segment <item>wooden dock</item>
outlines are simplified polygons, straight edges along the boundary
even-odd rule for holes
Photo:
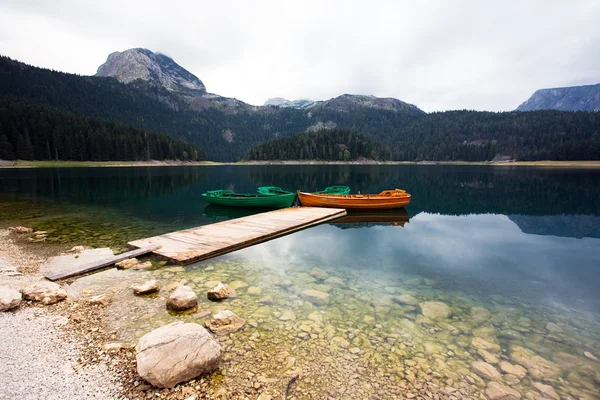
[[[156,245],[161,247],[152,252],[180,264],[186,264],[211,258],[218,256],[279,237],[290,233],[345,216],[347,210],[334,208],[294,207],[272,211],[198,227],[133,241],[128,243],[131,247],[140,248]]]

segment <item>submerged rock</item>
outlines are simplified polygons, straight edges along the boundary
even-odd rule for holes
[[[143,336],[139,341],[136,347],[137,370],[139,375],[154,386],[170,388],[181,382],[186,381],[213,370],[217,368],[221,360],[221,348],[217,341],[213,339],[205,328],[195,323],[188,323],[176,322],[157,329]]]
[[[532,385],[534,388],[544,396],[551,399],[560,400],[560,397],[552,386],[548,385],[538,382],[533,382]]]
[[[557,378],[560,373],[560,369],[556,364],[541,357],[530,350],[520,346],[512,346],[510,350],[510,356],[511,360],[524,366],[533,378],[540,379],[551,378],[549,379]]]
[[[21,303],[22,299],[22,294],[19,292],[10,288],[4,286],[0,286],[0,311],[7,311],[11,309],[16,308]]]
[[[215,287],[207,292],[207,298],[210,300],[221,300],[226,299],[230,297],[236,297],[236,291],[228,285],[223,283],[219,282]]]
[[[23,290],[23,298],[34,301],[41,302],[46,305],[54,304],[65,299],[67,296],[67,292],[59,285],[55,283],[47,281],[43,281],[27,287]]]
[[[217,334],[227,334],[235,332],[242,328],[245,324],[245,321],[230,310],[223,310],[214,315],[211,320],[206,321],[206,326],[213,332]]]
[[[488,382],[487,387],[485,393],[489,398],[491,400],[521,400],[521,393],[516,390],[504,385],[494,381],[490,381],[492,382]]]
[[[592,352],[586,351],[585,350],[584,355],[585,357],[591,360],[598,361],[598,358],[591,353]]]
[[[500,362],[499,358],[495,355],[483,349],[478,349],[478,354],[488,363],[493,364],[497,364]]]
[[[340,278],[336,277],[331,277],[331,276],[326,279],[325,279],[324,283],[330,286],[344,287],[345,285],[344,281]]]
[[[480,337],[473,337],[471,341],[471,347],[475,348],[476,349],[481,349],[489,351],[495,353],[500,353],[501,347],[497,344],[488,342],[487,340],[483,339]]]
[[[174,290],[171,294],[167,300],[167,308],[178,311],[186,310],[196,306],[198,302],[198,298],[193,289],[188,286],[181,286]]]
[[[412,295],[408,294],[404,294],[402,295],[393,297],[392,300],[397,303],[405,305],[417,305],[419,304],[417,299],[415,299]]]
[[[249,288],[248,286],[247,293],[249,295],[259,295],[262,293],[262,289],[260,287],[254,286],[250,286]]]
[[[301,297],[306,300],[309,301],[314,304],[321,305],[327,305],[329,302],[329,294],[316,290],[308,289],[310,290],[305,290],[301,293]]]
[[[89,301],[90,304],[98,305],[102,305],[105,306],[109,304],[111,300],[111,297],[105,294],[101,294],[103,295],[97,295],[90,298]]]
[[[448,305],[442,302],[425,302],[419,304],[421,308],[422,314],[426,317],[432,319],[444,319],[448,318],[452,315],[452,311]]]
[[[485,308],[484,307],[476,306],[477,307],[472,307],[470,312],[471,318],[475,323],[477,325],[479,325],[485,322],[489,319],[491,315],[489,311]]]
[[[497,369],[490,364],[480,361],[476,361],[471,363],[471,369],[474,373],[483,378],[489,380],[499,380],[503,377],[497,370]]]
[[[139,295],[147,294],[155,292],[159,290],[158,282],[155,280],[149,280],[142,284],[132,286],[132,291],[133,289],[134,294]]]
[[[327,279],[329,276],[326,272],[319,268],[315,267],[308,271],[308,274],[314,278],[319,281],[323,281]]]
[[[511,374],[521,379],[525,377],[527,373],[526,369],[519,365],[514,365],[509,363],[505,361],[501,361],[499,365],[501,370],[505,373],[507,374]]]
[[[229,286],[235,290],[236,290],[248,287],[249,286],[248,283],[245,282],[240,280],[237,280],[230,283]]]

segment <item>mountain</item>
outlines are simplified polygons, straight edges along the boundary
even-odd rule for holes
[[[182,139],[207,152],[208,159],[216,161],[238,161],[251,147],[271,140],[309,131],[318,131],[332,128],[358,132],[370,137],[391,151],[391,160],[408,161],[483,161],[501,158],[516,160],[600,160],[600,113],[548,111],[498,113],[471,111],[452,111],[427,114],[415,106],[396,99],[347,94],[325,101],[319,101],[304,109],[276,106],[254,107],[240,101],[208,93],[199,79],[190,76],[170,59],[138,49],[128,57],[112,56],[114,60],[100,70],[115,76],[82,76],[33,67],[0,55],[0,97],[45,105],[80,116],[98,118],[152,133],[167,134],[177,139]],[[141,76],[117,72],[127,70],[125,60],[130,57],[136,60],[131,69],[141,72]],[[16,126],[16,135],[35,132],[22,124]],[[127,79],[127,84],[118,79]]]
[[[329,110],[339,112],[344,112],[355,111],[361,109],[375,109],[409,113],[415,115],[424,114],[426,113],[417,107],[394,98],[380,98],[370,95],[361,95],[343,94],[343,95],[324,101],[315,101],[303,99],[291,101],[280,97],[268,99],[263,106],[270,106],[280,108],[286,108],[316,110]]]
[[[596,238],[600,238],[600,217],[589,215],[561,215],[539,216],[517,215],[509,215],[508,218],[514,222],[523,232],[528,234],[545,235],[579,238],[587,237]]]
[[[204,84],[199,78],[175,62],[172,58],[160,53],[155,53],[145,48],[135,48],[120,52],[114,52],[109,55],[107,61],[98,68],[96,76],[101,77],[112,77],[125,84],[146,85],[150,90],[153,88],[164,89],[180,98],[193,109],[198,110],[209,108],[216,108],[227,113],[233,113],[256,110],[257,108],[239,100],[208,93]],[[162,99],[169,104],[168,99]]]
[[[303,109],[308,108],[315,104],[315,102],[311,100],[305,99],[296,100],[292,101],[279,97],[274,98],[269,98],[264,104],[264,106],[270,106],[282,108],[288,108]]]
[[[176,63],[168,56],[145,49],[141,48],[137,48],[119,52],[114,52],[109,55],[107,61],[98,68],[96,76],[109,77],[114,77],[122,83],[129,83],[138,79],[144,81],[160,86],[172,91],[195,92],[199,94],[206,93],[206,89],[203,83],[194,75]]]
[[[600,108],[600,84],[591,85],[544,89],[537,90],[531,97],[517,108],[517,111],[525,111],[546,110],[551,109],[565,111],[598,111]]]

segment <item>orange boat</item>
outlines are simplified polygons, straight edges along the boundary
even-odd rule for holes
[[[381,209],[389,209],[402,208],[406,206],[410,203],[411,195],[400,189],[386,190],[378,194],[348,194],[344,195],[326,194],[316,194],[297,191],[298,197],[302,206],[324,207],[336,208],[372,210]]]

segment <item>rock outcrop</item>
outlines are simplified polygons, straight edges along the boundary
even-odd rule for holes
[[[174,290],[168,298],[166,303],[168,308],[172,310],[179,311],[187,310],[196,306],[198,302],[198,298],[193,289],[188,286],[182,286]]]
[[[27,287],[22,291],[24,299],[43,303],[45,305],[54,304],[67,298],[67,292],[59,285],[55,283],[47,281],[43,281]]]
[[[136,348],[137,373],[144,379],[156,387],[170,388],[181,382],[186,381],[213,370],[217,368],[221,360],[221,349],[218,343],[203,326],[193,323],[186,323],[176,322],[157,329],[143,336],[139,341]]]
[[[0,311],[7,311],[12,309],[18,307],[22,300],[22,294],[19,292],[8,287],[0,286]]]

